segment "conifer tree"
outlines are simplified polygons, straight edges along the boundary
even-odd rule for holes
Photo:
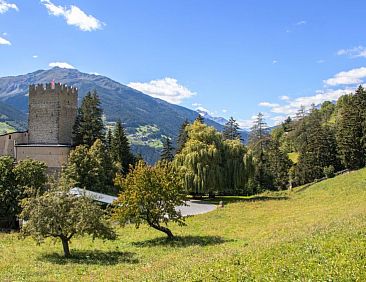
[[[169,162],[173,160],[174,156],[174,147],[173,149],[172,144],[170,138],[166,137],[165,137],[163,141],[163,148],[161,152],[161,160],[169,161]]]
[[[224,140],[234,140],[236,139],[240,140],[241,138],[241,136],[238,130],[239,130],[239,125],[233,117],[230,117],[229,121],[225,124],[223,132],[223,136]]]
[[[204,117],[200,114],[199,113],[195,120],[196,121],[201,122],[199,123],[204,123]]]
[[[276,190],[281,190],[286,189],[289,182],[289,170],[291,166],[291,162],[289,159],[287,154],[283,153],[280,149],[280,145],[276,140],[271,140],[267,153],[268,155],[268,161],[269,165],[268,166],[271,176],[273,180],[273,188]]]
[[[129,169],[129,165],[134,163],[134,158],[131,152],[130,147],[129,141],[127,137],[124,129],[120,120],[119,119],[116,123],[113,133],[113,135],[111,145],[111,152],[112,158],[115,163],[118,163],[121,168],[122,175],[123,174],[127,174],[127,173]]]
[[[188,138],[188,135],[186,127],[190,124],[189,123],[187,119],[182,123],[182,124],[180,128],[178,137],[177,142],[177,148],[176,153],[179,153],[181,151],[185,144]]]
[[[88,92],[86,96],[83,98],[81,106],[78,110],[77,117],[73,129],[73,139],[74,145],[87,145],[88,147],[92,146],[94,142],[98,139],[105,141],[105,129],[102,117],[103,113],[100,103],[100,100],[95,90],[92,92]]]
[[[337,133],[336,138],[337,136],[338,151],[343,164],[346,168],[355,169],[362,168],[365,164],[365,149],[366,145],[365,138],[366,129],[365,124],[366,120],[364,110],[366,105],[365,90],[360,86],[354,95],[345,95],[338,103],[339,107],[338,112]]]
[[[106,147],[109,152],[111,151],[112,143],[113,134],[112,136],[112,131],[109,127],[107,134],[106,143]]]
[[[268,156],[266,151],[267,151],[269,145],[270,137],[268,130],[268,127],[265,121],[262,113],[259,113],[255,122],[251,130],[249,140],[249,147],[252,153],[255,160],[256,166],[256,170],[254,178],[257,184],[258,188],[258,192],[263,189],[270,189],[273,185],[273,180],[269,170]]]

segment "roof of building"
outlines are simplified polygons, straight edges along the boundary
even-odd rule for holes
[[[107,204],[110,204],[118,198],[116,197],[104,194],[91,191],[85,189],[77,188],[79,187],[75,187],[69,190],[70,193],[77,196],[82,196],[84,195],[96,201]]]
[[[15,144],[15,147],[72,147],[71,145],[65,144]]]
[[[2,136],[5,136],[18,133],[28,133],[28,131],[14,131],[16,132],[11,132],[3,134],[0,134],[0,138]]]

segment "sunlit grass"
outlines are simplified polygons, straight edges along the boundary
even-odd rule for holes
[[[364,169],[318,183],[306,189],[297,189],[291,192],[269,193],[251,197],[225,197],[217,199],[226,202],[225,207],[206,214],[188,218],[186,227],[171,226],[172,230],[178,237],[176,241],[171,242],[166,240],[163,234],[143,226],[136,231],[132,226],[122,229],[118,229],[119,239],[113,242],[83,238],[74,239],[71,244],[72,259],[67,260],[62,257],[61,243],[48,240],[42,245],[38,247],[32,239],[18,240],[17,234],[0,234],[0,281],[123,281],[127,280],[144,281],[321,281],[366,281],[366,170]]]

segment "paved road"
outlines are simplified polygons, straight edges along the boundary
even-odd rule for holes
[[[176,209],[180,210],[183,216],[194,215],[206,213],[211,211],[215,210],[217,206],[212,204],[210,204],[197,200],[189,200],[191,201],[187,201],[188,206],[177,206]]]

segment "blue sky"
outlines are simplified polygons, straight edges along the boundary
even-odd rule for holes
[[[189,108],[204,108],[213,115],[227,117],[233,116],[245,127],[250,126],[252,117],[261,110],[271,125],[296,112],[301,105],[308,107],[313,103],[318,104],[325,100],[335,100],[341,95],[349,92],[366,80],[366,52],[365,23],[366,1],[359,0],[315,1],[309,0],[305,1],[217,0],[136,0],[102,1],[80,0],[65,1],[57,0],[0,0],[0,76],[17,75],[57,65],[76,68],[83,72],[105,75],[124,84],[134,87],[146,93]]]

